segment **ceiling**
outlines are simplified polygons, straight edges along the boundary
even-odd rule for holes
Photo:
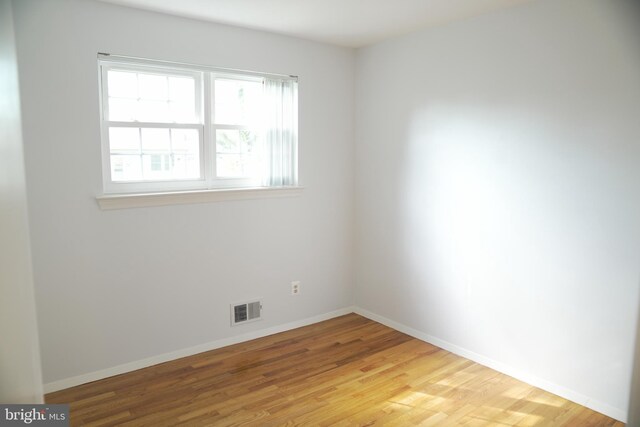
[[[178,0],[100,0],[106,2],[186,17],[262,30],[348,47],[361,47],[420,29],[470,17],[494,10],[526,2],[531,0]]]

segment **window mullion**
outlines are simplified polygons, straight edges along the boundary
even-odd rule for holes
[[[216,129],[240,130],[255,131],[256,126],[240,125],[234,125],[220,124],[216,124]]]
[[[144,128],[158,128],[181,129],[200,129],[203,125],[199,123],[179,123],[157,122],[143,122],[135,121],[131,122],[119,121],[105,121],[108,127],[121,127]]]
[[[139,155],[140,169],[140,173],[143,174],[144,166],[144,152],[142,146],[142,128],[138,128],[139,142]]]
[[[215,147],[214,143],[215,139],[215,132],[212,126],[213,104],[214,94],[213,89],[213,85],[211,77],[211,73],[203,73],[204,77],[204,145],[203,159],[205,170],[205,178],[208,189],[212,187],[215,176],[215,162],[212,160],[214,155]]]
[[[109,116],[108,89],[108,80],[107,67],[102,65],[99,67],[100,73],[100,77],[101,91],[99,92],[100,106],[100,120],[101,142],[102,164],[103,190],[111,183],[111,169],[112,169],[108,134],[109,130],[107,123]]]

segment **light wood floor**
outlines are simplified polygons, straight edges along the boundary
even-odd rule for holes
[[[205,426],[249,425],[260,426],[289,425],[350,426],[355,425],[422,426],[623,426],[622,423],[416,339],[354,314],[260,339],[204,353],[46,395],[47,403],[71,403],[71,425],[99,426],[116,425],[141,426]]]

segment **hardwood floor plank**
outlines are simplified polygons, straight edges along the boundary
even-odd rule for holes
[[[199,354],[46,395],[47,403],[71,403],[71,425],[76,426],[250,426],[316,425],[321,426],[367,426],[371,425],[400,426],[503,426],[622,427],[622,423],[431,345],[354,314],[350,314],[309,326]]]

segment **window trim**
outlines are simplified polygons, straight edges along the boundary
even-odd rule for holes
[[[97,57],[100,61],[129,64],[133,65],[138,64],[144,66],[156,66],[162,68],[169,67],[176,70],[212,72],[218,74],[242,75],[266,78],[274,78],[282,80],[287,80],[298,81],[298,76],[282,74],[261,72],[239,69],[216,67],[198,64],[161,60],[106,53],[98,53]]]
[[[290,187],[258,187],[259,183],[249,178],[228,178],[216,176],[215,130],[227,128],[250,129],[250,127],[235,125],[216,125],[213,119],[214,85],[215,78],[253,81],[266,78],[276,78],[282,80],[298,81],[298,76],[263,73],[198,65],[99,53],[98,58],[100,86],[99,95],[103,191],[103,195],[97,198],[102,207],[100,200],[113,200],[119,196],[142,196],[148,199],[149,195],[171,194],[175,196],[176,192],[195,193],[223,191],[228,195],[229,190],[245,190],[262,191],[266,189],[300,189],[298,185]],[[200,178],[180,180],[156,180],[119,182],[111,180],[111,159],[108,134],[110,127],[167,128],[195,129],[199,132],[200,162]],[[153,73],[153,68],[157,68],[159,74],[195,77],[196,104],[198,123],[185,123],[125,122],[108,120],[108,93],[107,72],[112,69],[127,71],[141,71]],[[242,192],[246,195],[252,192]]]
[[[192,204],[239,200],[294,197],[301,196],[305,187],[300,186],[289,186],[285,187],[266,187],[244,188],[222,188],[201,190],[147,193],[136,193],[106,194],[95,198],[101,210],[113,210],[162,206],[182,204]]]

